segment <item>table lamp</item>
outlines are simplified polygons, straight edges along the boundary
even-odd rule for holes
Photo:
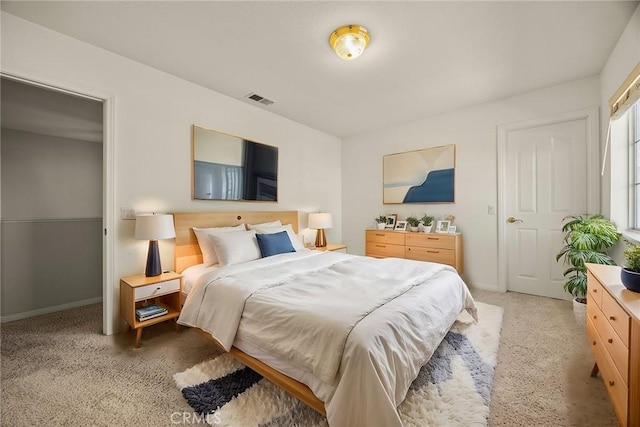
[[[317,231],[315,243],[315,247],[326,247],[327,243],[326,242],[325,229],[332,227],[332,217],[330,213],[310,213],[308,219],[308,227],[312,229],[316,229]]]
[[[135,239],[142,240],[149,240],[149,244],[147,260],[145,272],[145,276],[150,277],[159,276],[162,272],[158,244],[158,239],[167,239],[176,237],[173,221],[173,216],[169,214],[144,214],[136,216],[135,233]]]

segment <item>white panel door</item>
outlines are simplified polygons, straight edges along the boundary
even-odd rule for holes
[[[550,125],[509,131],[506,136],[504,177],[506,233],[507,290],[564,299],[571,298],[563,289],[564,280],[562,274],[566,267],[554,260],[562,245],[562,220],[566,215],[588,213],[587,119],[580,119]]]

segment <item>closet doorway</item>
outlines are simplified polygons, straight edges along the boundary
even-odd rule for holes
[[[96,303],[103,301],[104,265],[103,219],[104,205],[104,118],[102,100],[3,76],[0,82],[2,96],[0,153],[1,165],[1,320],[4,322]]]

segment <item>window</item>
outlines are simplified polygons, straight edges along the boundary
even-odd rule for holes
[[[635,229],[640,231],[640,106],[637,102],[629,111],[630,141],[632,146],[631,151],[633,155],[631,156],[630,175],[632,187],[631,195],[632,199],[630,204],[633,208],[632,219],[629,224]]]

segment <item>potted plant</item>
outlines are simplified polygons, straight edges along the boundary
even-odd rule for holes
[[[564,236],[563,242],[564,246],[556,256],[556,261],[563,259],[564,263],[570,266],[563,273],[565,280],[564,289],[573,295],[574,316],[581,325],[586,319],[586,308],[587,274],[585,263],[590,263],[610,265],[616,265],[614,261],[605,251],[617,243],[620,236],[614,224],[600,215],[575,215],[565,217],[562,229]]]
[[[423,231],[428,234],[431,230],[433,225],[434,216],[430,216],[425,213],[421,219],[421,221],[423,225]]]
[[[409,225],[412,232],[416,232],[419,231],[420,220],[416,217],[414,216],[410,216],[406,218],[407,225],[408,224]]]
[[[380,230],[384,230],[386,226],[387,220],[386,216],[384,215],[379,215],[379,216],[375,218],[375,220],[377,225],[377,229]]]
[[[627,240],[628,249],[623,253],[626,260],[625,267],[622,268],[621,273],[621,280],[624,286],[628,289],[635,292],[640,292],[640,245],[636,245],[632,244]]]

